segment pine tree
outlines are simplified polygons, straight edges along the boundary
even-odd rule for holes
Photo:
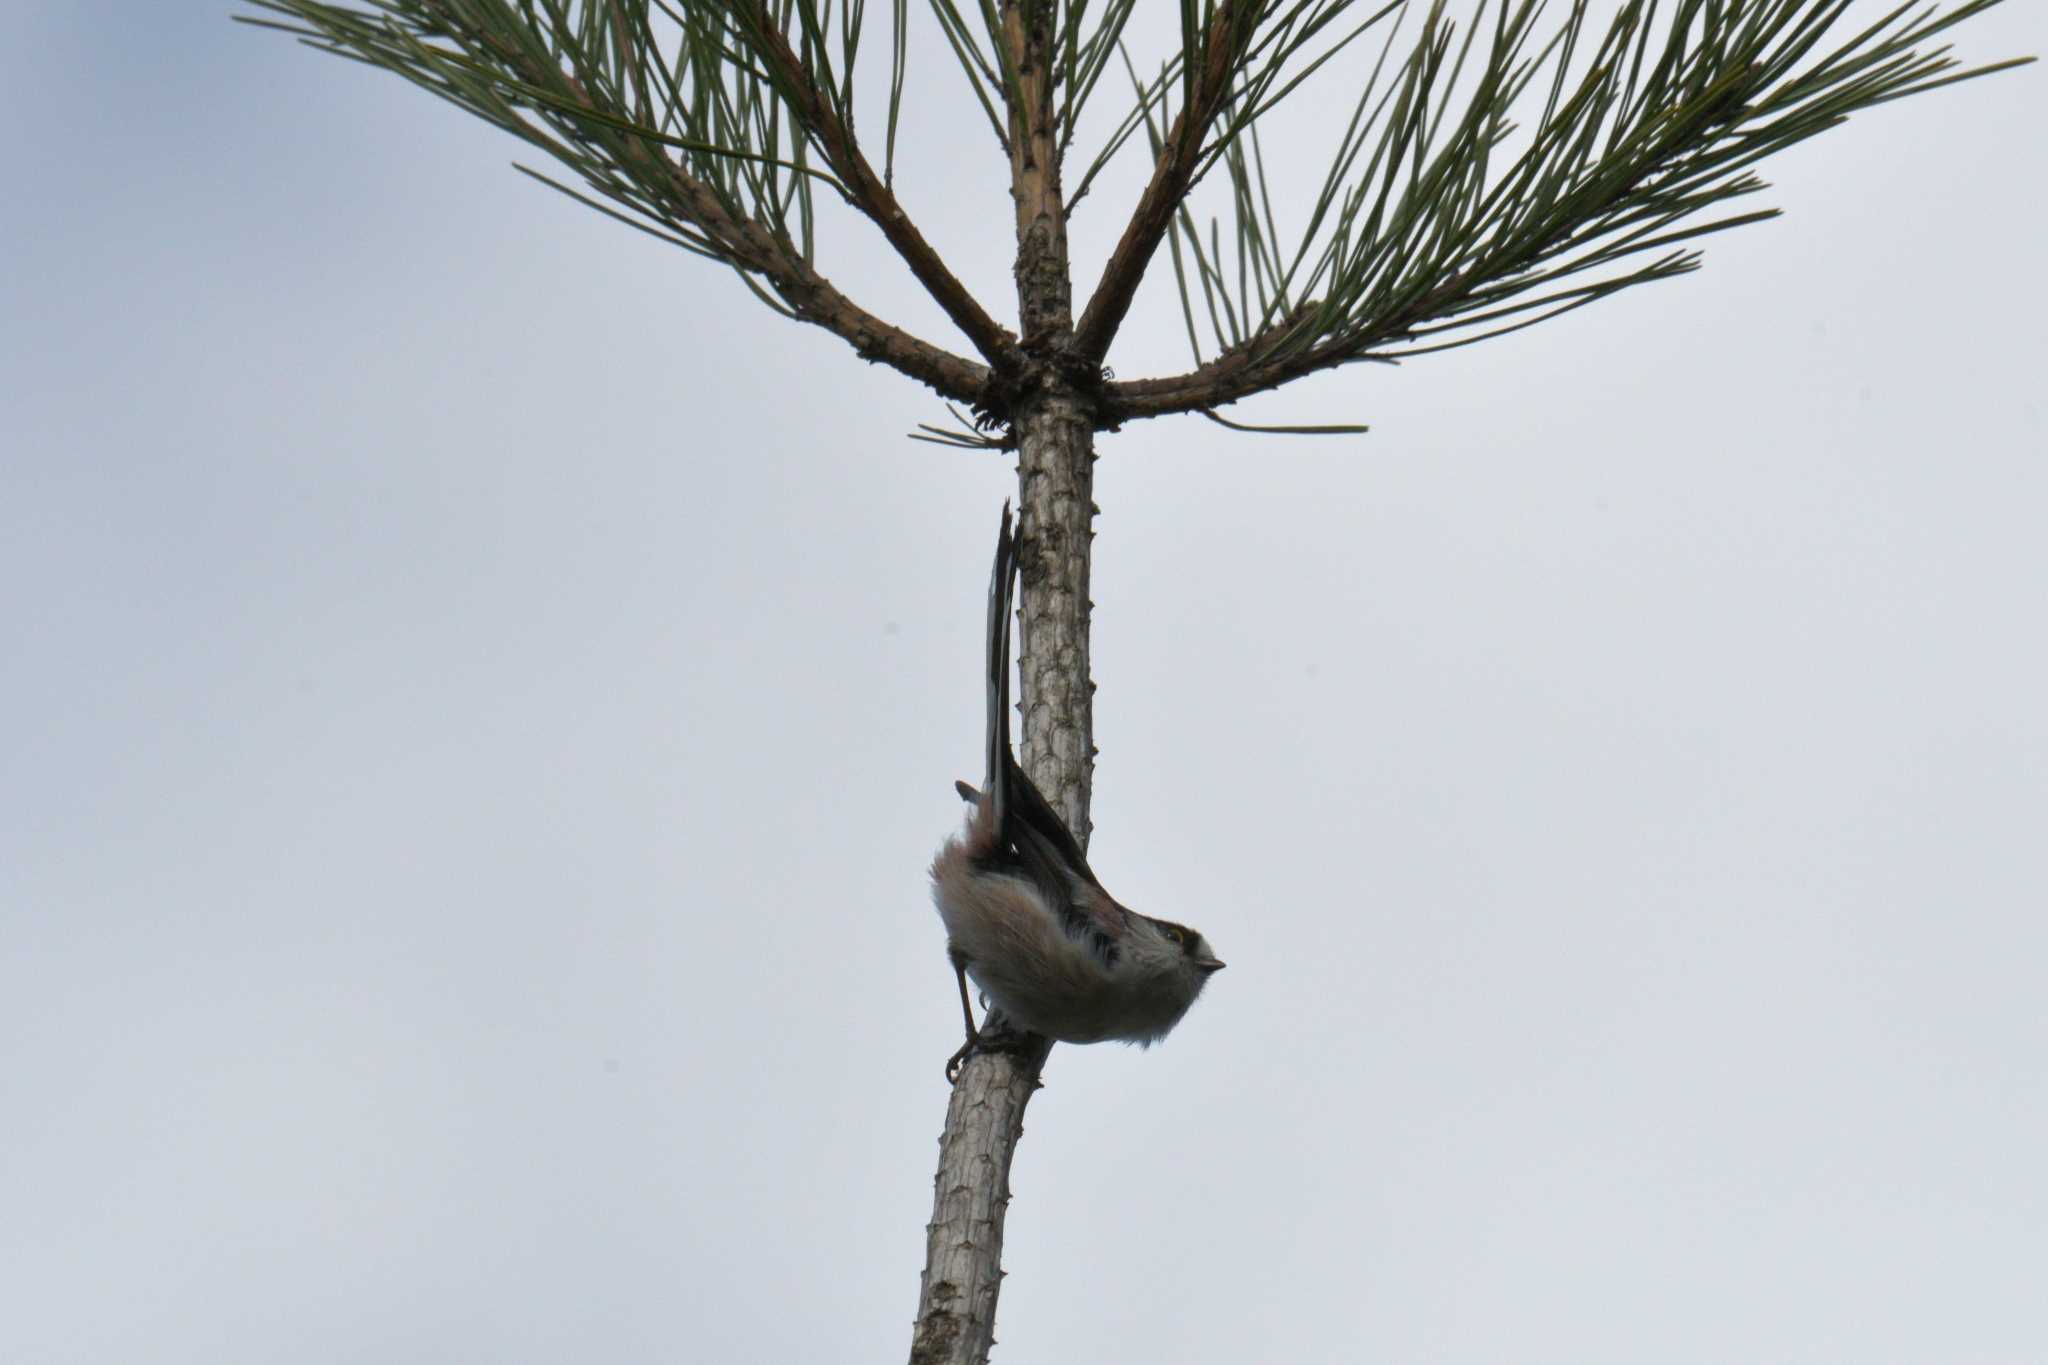
[[[954,417],[916,434],[942,444],[1016,452],[1024,571],[1020,647],[1024,767],[1085,842],[1094,747],[1088,625],[1095,435],[1141,419],[1196,412],[1239,429],[1344,434],[1364,427],[1242,427],[1217,410],[1324,369],[1417,357],[1531,326],[1614,293],[1695,271],[1706,235],[1764,219],[1756,163],[1876,105],[2020,64],[2023,58],[1964,70],[1936,40],[1999,0],[1866,12],[1856,0],[1573,0],[1470,0],[1462,23],[1443,0],[1180,0],[1177,37],[1141,68],[1131,50],[1137,0],[931,0],[923,22],[940,32],[1007,168],[1014,213],[1015,328],[964,287],[895,196],[912,15],[896,0],[880,43],[866,46],[865,0],[249,0],[277,17],[247,19],[407,78],[545,152],[567,179],[521,168],[603,213],[734,270],[761,302],[932,388]],[[912,1362],[983,1362],[991,1349],[1010,1161],[1050,1044],[1028,1036],[971,1058],[948,1104]],[[817,268],[817,248],[860,217],[871,223],[965,341],[964,354],[871,314]],[[1174,273],[1193,361],[1182,374],[1123,379],[1108,366],[1121,326],[1163,246]],[[1314,100],[1331,149],[1319,184],[1293,199],[1270,183],[1260,130],[1277,108]],[[1114,184],[1124,169],[1135,191],[1121,235],[1076,314],[1067,228],[1079,201]],[[1128,85],[1127,103],[1091,117],[1103,84]]]

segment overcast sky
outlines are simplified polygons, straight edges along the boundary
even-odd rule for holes
[[[903,439],[942,411],[925,391],[760,308],[730,275],[601,218],[507,169],[521,148],[395,80],[227,22],[221,4],[27,0],[0,46],[0,136],[10,173],[0,305],[0,1359],[25,1365],[397,1365],[890,1360],[906,1350],[957,1013],[924,871],[980,764],[979,636],[990,540],[1010,465]],[[1162,1048],[1058,1048],[1015,1170],[999,1361],[2038,1365],[2048,1358],[2048,928],[2048,438],[2044,438],[2043,79],[2037,68],[1886,107],[1767,166],[1784,219],[1712,242],[1704,271],[1478,348],[1336,375],[1243,408],[1250,421],[1370,421],[1370,437],[1324,441],[1236,436],[1194,418],[1140,424],[1101,442],[1095,867],[1123,900],[1203,929],[1232,965]],[[962,274],[1007,318],[1006,200],[952,75],[931,61],[913,83],[904,197]],[[956,345],[872,241],[824,261],[864,304]],[[1150,294],[1111,361],[1126,379],[1186,365],[1171,291]],[[1973,61],[2043,49],[2038,5],[2012,3],[1958,33]],[[1128,200],[1106,188],[1084,204],[1075,249],[1084,290]]]

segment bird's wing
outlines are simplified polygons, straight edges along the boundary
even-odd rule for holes
[[[1099,883],[1074,837],[1022,769],[1011,758],[1006,785],[1009,797],[1008,819],[1001,835],[1016,855],[1022,871],[1037,886],[1047,902],[1061,909],[1064,926],[1071,935],[1088,937],[1111,964],[1129,928],[1130,912],[1113,899]]]

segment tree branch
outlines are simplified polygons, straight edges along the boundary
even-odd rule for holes
[[[308,28],[248,20],[296,34],[324,50],[384,67],[545,150],[629,212],[621,214],[544,176],[535,177],[611,215],[765,282],[794,315],[846,339],[866,359],[886,363],[951,399],[985,410],[1002,410],[997,374],[1016,370],[1016,339],[991,320],[941,262],[861,154],[849,127],[756,0],[748,0],[685,37],[673,67],[655,51],[647,17],[612,2],[586,13],[603,24],[580,24],[565,6],[480,7],[451,0],[371,0],[362,11],[310,0],[248,0],[306,23]],[[919,280],[992,363],[984,366],[926,342],[859,307],[809,264],[810,186],[828,184],[878,226]],[[776,97],[806,138],[824,150],[833,175],[803,164],[803,141],[788,160],[780,154],[770,100]],[[739,65],[754,58],[775,68],[768,76],[750,68],[736,96],[705,76],[705,62]],[[786,213],[793,199],[801,207],[802,246],[792,240]],[[648,82],[662,83],[659,101]]]
[[[956,401],[979,405],[988,400],[992,369],[948,352],[889,323],[853,302],[759,220],[738,212],[713,187],[688,173],[653,140],[629,133],[636,182],[645,189],[662,191],[679,218],[698,229],[735,268],[761,276],[797,317],[843,338],[866,360],[885,363]],[[605,117],[580,80],[564,72],[558,79],[573,94],[574,103],[555,96],[552,102],[571,119],[582,113]]]
[[[1163,141],[1151,176],[1075,330],[1074,352],[1082,362],[1099,365],[1122,324],[1152,258],[1173,223],[1203,159],[1201,153],[1208,131],[1225,104],[1230,82],[1253,30],[1245,14],[1257,8],[1255,0],[1224,0],[1214,12],[1203,39],[1203,60],[1193,76],[1187,103],[1175,117]]]
[[[1690,239],[1772,217],[1769,209],[1698,220],[1764,187],[1750,166],[1873,105],[2018,64],[2006,61],[1959,72],[1947,48],[1923,45],[1998,0],[1967,0],[1952,10],[1897,8],[1829,52],[1819,46],[1849,0],[1780,0],[1754,5],[1621,6],[1602,24],[1580,0],[1548,39],[1537,33],[1542,5],[1500,0],[1490,24],[1482,2],[1461,43],[1441,4],[1432,4],[1412,51],[1381,90],[1395,29],[1357,100],[1295,249],[1284,252],[1255,139],[1248,154],[1234,139],[1295,85],[1260,96],[1256,77],[1231,85],[1231,99],[1249,110],[1212,137],[1205,158],[1221,157],[1231,173],[1230,237],[1212,221],[1206,243],[1183,206],[1172,241],[1190,339],[1196,350],[1195,303],[1206,303],[1220,355],[1183,376],[1110,386],[1101,407],[1106,422],[1217,406],[1313,372],[1360,360],[1390,361],[1513,331],[1628,287],[1689,272],[1699,261]],[[1519,101],[1543,93],[1540,113],[1523,129],[1512,115]],[[1179,150],[1171,141],[1160,149],[1162,170]],[[1390,0],[1367,23],[1409,3]],[[1235,281],[1225,259],[1234,236]]]
[[[866,360],[884,363],[955,401],[981,406],[989,399],[994,370],[933,345],[861,308],[756,220],[732,214],[709,187],[668,162],[670,180],[683,215],[721,246],[738,268],[760,275],[799,318],[845,339]]]
[[[744,10],[752,34],[777,81],[777,87],[822,150],[846,191],[849,203],[876,225],[922,286],[987,361],[997,369],[1012,370],[1017,364],[1017,337],[995,321],[948,268],[865,157],[851,128],[839,117],[763,2]]]
[[[1235,347],[1194,370],[1170,377],[1114,382],[1106,385],[1098,418],[1108,427],[1128,421],[1220,407],[1277,386],[1308,373],[1364,358],[1348,354],[1348,348],[1328,345],[1298,352],[1280,362],[1261,359],[1305,324],[1319,306],[1308,302],[1239,347]]]
[[[1053,6],[1046,0],[1001,0],[1001,37],[1012,79],[1006,83],[1007,129],[1017,241],[1016,274],[1020,318],[1026,347],[1041,355],[1064,352],[1072,329],[1072,295],[1060,153],[1054,115]]]

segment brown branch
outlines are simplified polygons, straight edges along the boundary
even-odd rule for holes
[[[1072,330],[1072,285],[1061,164],[1053,111],[1054,75],[1052,7],[1048,0],[1001,0],[1002,34],[1014,80],[1006,90],[1011,178],[1017,245],[1015,272],[1024,345],[1036,356],[1064,352]]]
[[[867,160],[850,128],[839,116],[818,86],[813,72],[793,51],[785,34],[762,3],[744,15],[764,58],[779,79],[779,88],[808,133],[815,137],[830,167],[839,178],[853,207],[874,223],[920,283],[989,364],[1001,369],[1013,369],[1018,357],[1016,336],[995,321],[944,263]]]
[[[930,344],[859,307],[754,218],[733,214],[712,188],[662,157],[679,215],[712,239],[737,267],[760,276],[800,318],[845,339],[864,359],[885,363],[947,397],[966,404],[982,404],[988,399],[993,370]]]
[[[1164,139],[1152,174],[1076,328],[1075,353],[1085,364],[1100,364],[1119,330],[1152,259],[1189,191],[1211,125],[1224,107],[1229,84],[1250,34],[1250,26],[1239,32],[1245,6],[1256,0],[1226,0],[1216,8],[1203,41],[1204,57],[1186,106],[1177,114]]]
[[[937,347],[863,309],[822,276],[759,220],[734,210],[710,185],[688,173],[652,139],[636,137],[631,145],[639,164],[629,167],[637,185],[668,200],[678,219],[695,227],[737,268],[760,276],[801,320],[820,326],[847,341],[865,360],[884,363],[953,400],[982,407],[990,399],[992,369]],[[548,91],[548,103],[570,118],[582,113],[611,119],[578,76],[538,61],[489,32],[464,23],[452,10],[438,11],[452,36],[491,52],[494,59],[536,90]]]
[[[1320,343],[1276,359],[1261,356],[1303,324],[1319,305],[1313,302],[1302,305],[1251,339],[1194,370],[1176,376],[1109,383],[1098,405],[1098,420],[1108,427],[1133,420],[1215,408],[1279,386],[1313,372],[1365,360],[1385,359],[1369,354],[1357,339],[1348,338]]]
[[[762,277],[800,318],[846,339],[863,358],[888,364],[951,399],[981,407],[991,400],[992,369],[933,345],[860,308],[757,219],[734,210],[705,182],[690,175],[651,138],[636,137],[632,145],[641,164],[629,168],[639,187],[670,200],[680,219],[699,229],[736,267]],[[865,161],[848,130],[824,102],[810,76],[763,10],[755,15],[764,49],[774,55],[790,88],[805,97],[799,115],[810,120],[853,205],[874,220],[927,289],[990,361],[1014,369],[1015,338],[992,321],[946,268]],[[639,127],[638,119],[604,108],[577,74],[566,72],[465,19],[444,1],[433,8],[448,35],[489,55],[568,118],[582,114],[615,127],[621,120]]]

